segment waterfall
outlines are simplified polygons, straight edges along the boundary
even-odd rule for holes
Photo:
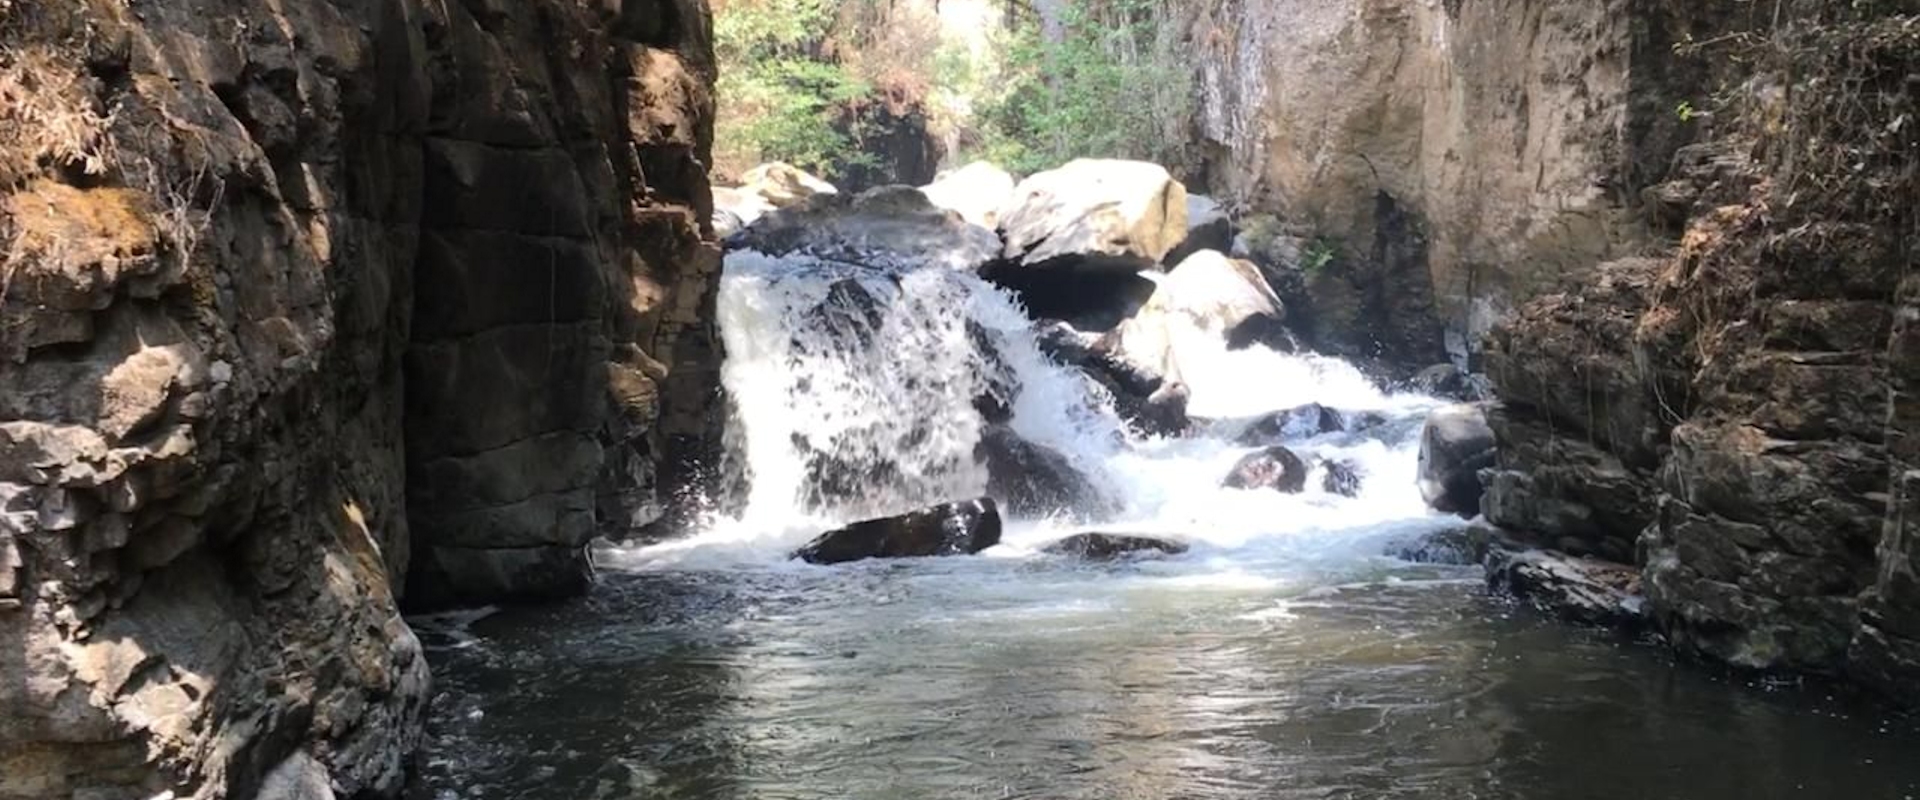
[[[1009,426],[1023,438],[1059,452],[1120,506],[1117,517],[1081,524],[1052,519],[1011,519],[1003,551],[1018,554],[1074,529],[1166,534],[1231,548],[1272,537],[1358,529],[1385,531],[1437,525],[1413,487],[1419,420],[1436,400],[1385,393],[1344,360],[1253,347],[1230,351],[1220,337],[1197,329],[1175,337],[1193,415],[1211,420],[1198,435],[1162,439],[1134,437],[1115,413],[1104,389],[1077,369],[1052,362],[1040,348],[1036,324],[1008,291],[951,266],[899,264],[880,268],[798,254],[776,257],[738,250],[727,257],[719,301],[719,324],[729,354],[722,377],[734,405],[730,456],[746,493],[739,513],[715,519],[696,536],[643,549],[639,562],[658,565],[711,557],[727,562],[772,562],[818,532],[845,523],[984,494],[988,476],[973,452],[988,424],[982,408],[998,405],[1010,410]],[[1296,495],[1220,488],[1221,480],[1251,448],[1233,443],[1237,420],[1313,402],[1379,421],[1367,430],[1313,434],[1287,444],[1316,464],[1307,493]],[[1365,477],[1359,498],[1330,495],[1319,486],[1324,463],[1336,460],[1355,466]]]
[[[975,403],[988,398],[1012,405],[1014,428],[1030,440],[1061,449],[1093,472],[1123,437],[1121,424],[1082,376],[1052,363],[1039,351],[1030,321],[1011,295],[968,273],[940,266],[879,269],[799,255],[776,258],[749,251],[728,256],[718,314],[729,356],[722,379],[736,406],[734,459],[749,487],[741,520],[760,525],[786,526],[796,519],[832,523],[911,510],[941,500],[979,496],[987,476],[973,455],[986,423]]]

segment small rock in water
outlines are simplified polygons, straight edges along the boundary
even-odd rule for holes
[[[1326,493],[1344,496],[1349,498],[1358,496],[1362,481],[1358,465],[1351,460],[1323,460],[1324,473],[1322,479],[1322,488]]]
[[[1643,623],[1645,614],[1640,572],[1632,566],[1594,559],[1569,556],[1555,551],[1495,548],[1486,560],[1489,588],[1532,601],[1537,606],[1562,618],[1581,623],[1619,627],[1631,627]]]
[[[1304,491],[1308,474],[1308,467],[1300,457],[1285,447],[1272,446],[1248,455],[1239,462],[1225,480],[1223,485],[1228,488],[1243,489],[1271,489],[1279,492],[1296,494]]]
[[[1185,543],[1152,537],[1098,533],[1082,533],[1065,538],[1047,545],[1041,550],[1049,554],[1071,556],[1091,560],[1106,560],[1127,555],[1153,552],[1168,555],[1178,555],[1187,552],[1189,548]]]
[[[1479,514],[1484,487],[1479,475],[1480,471],[1494,464],[1496,441],[1482,409],[1476,405],[1460,404],[1437,409],[1430,413],[1421,436],[1417,478],[1423,498],[1435,510],[1471,517]]]
[[[1273,445],[1286,441],[1308,438],[1318,434],[1336,432],[1345,429],[1346,421],[1339,412],[1316,403],[1312,403],[1297,408],[1273,412],[1257,418],[1237,437],[1236,442],[1242,446],[1257,447]]]
[[[981,498],[972,501],[944,504],[898,516],[859,522],[821,535],[795,553],[794,557],[816,564],[835,564],[874,558],[897,558],[973,554],[999,544],[1003,525],[997,507],[991,499]]]

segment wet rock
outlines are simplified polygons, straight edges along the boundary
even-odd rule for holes
[[[1387,550],[1388,555],[1415,563],[1455,565],[1481,565],[1489,550],[1495,532],[1491,528],[1481,525],[1464,525],[1459,527],[1420,536],[1393,544]]]
[[[1187,198],[1187,230],[1185,239],[1165,256],[1166,263],[1177,264],[1194,254],[1203,250],[1226,252],[1232,249],[1235,243],[1231,221],[1218,202],[1206,196],[1189,194]]]
[[[1362,475],[1357,464],[1349,460],[1322,460],[1323,473],[1321,487],[1326,493],[1348,497],[1358,497],[1362,483]]]
[[[1042,552],[1091,560],[1107,560],[1128,556],[1151,554],[1168,555],[1178,555],[1186,553],[1190,547],[1185,543],[1153,537],[1099,533],[1080,533],[1051,543],[1042,548]]]
[[[1001,518],[993,499],[981,498],[972,501],[944,504],[898,516],[863,521],[823,534],[796,552],[793,557],[815,564],[836,564],[875,558],[925,557],[975,554],[999,543],[1002,530]]]
[[[1430,413],[1422,430],[1418,472],[1418,481],[1423,498],[1435,510],[1471,517],[1479,514],[1483,489],[1480,471],[1494,465],[1495,439],[1484,413],[1478,406],[1462,404],[1439,408]]]
[[[1298,494],[1305,490],[1309,469],[1304,460],[1286,447],[1273,446],[1250,454],[1239,461],[1223,482],[1224,487],[1239,489],[1269,489],[1283,493]]]
[[[1180,376],[1182,359],[1206,357],[1193,349],[1259,343],[1285,350],[1292,349],[1283,324],[1284,313],[1279,300],[1253,263],[1229,258],[1215,251],[1202,251],[1184,260],[1162,279],[1147,304],[1103,337],[1098,346],[1151,375]]]
[[[1079,159],[1059,169],[1037,174],[1020,183],[999,216],[999,228],[1004,243],[1000,260],[982,270],[982,276],[1015,292],[1034,316],[1069,320],[1082,329],[1108,330],[1147,302],[1156,289],[1153,282],[1138,275],[1142,270],[1158,270],[1162,258],[1186,235],[1185,189],[1161,167],[1140,162]]]
[[[1407,382],[1407,387],[1420,394],[1463,402],[1475,402],[1490,399],[1492,391],[1482,376],[1472,375],[1451,364],[1437,364],[1421,370]]]
[[[1012,515],[1031,518],[1062,514],[1077,518],[1096,519],[1110,516],[1117,510],[1115,501],[1106,495],[1064,454],[1025,439],[1006,426],[997,424],[984,432],[975,456],[986,465],[989,477],[988,493]]]
[[[1005,170],[989,162],[976,161],[957,169],[940,173],[933,182],[921,188],[922,193],[937,207],[957,213],[967,222],[991,230],[997,229],[1000,212],[1014,194],[1016,183],[1012,175]]]
[[[989,425],[1003,425],[1012,418],[1012,406],[1021,391],[1020,380],[1008,363],[993,335],[985,327],[970,319],[965,326],[970,341],[985,362],[982,377],[985,389],[975,398],[973,405],[976,410]]]
[[[1337,432],[1345,429],[1346,419],[1339,412],[1314,402],[1297,408],[1272,412],[1254,419],[1234,440],[1238,445],[1250,447],[1260,447],[1308,438],[1323,433]]]
[[[728,248],[753,250],[777,256],[799,253],[876,268],[934,265],[969,271],[978,269],[996,257],[1001,243],[989,230],[966,222],[954,213],[934,206],[919,190],[901,185],[876,188],[855,196],[818,194],[794,205],[765,215],[728,239]]]
[[[1549,550],[1513,549],[1502,546],[1493,548],[1487,558],[1488,582],[1491,589],[1525,599],[1560,618],[1582,623],[1620,628],[1631,628],[1645,623],[1645,603],[1641,593],[1640,571],[1629,565],[1568,555]]]
[[[1185,433],[1192,424],[1185,410],[1189,396],[1185,384],[1149,374],[1097,348],[1096,341],[1063,322],[1054,322],[1042,326],[1036,338],[1040,349],[1057,363],[1077,368],[1105,389],[1113,400],[1115,412],[1138,434],[1149,436],[1170,436]]]

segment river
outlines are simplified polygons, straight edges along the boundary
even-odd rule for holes
[[[1384,392],[1340,360],[1221,346],[1197,335],[1180,344],[1193,415],[1222,421],[1193,436],[1163,440],[1129,435],[1098,390],[1043,355],[1032,323],[1006,293],[950,268],[872,270],[831,262],[730,255],[720,301],[727,387],[737,406],[730,450],[742,504],[683,540],[597,549],[602,581],[589,598],[560,606],[415,619],[434,661],[437,694],[418,798],[1075,798],[1671,798],[1675,800],[1920,796],[1920,731],[1911,720],[1818,686],[1755,683],[1675,661],[1657,644],[1564,625],[1485,591],[1479,567],[1408,560],[1421,543],[1462,523],[1426,510],[1413,483],[1420,420],[1438,399]],[[986,424],[973,400],[996,385],[1011,386],[1012,427],[1023,437],[1066,454],[1116,506],[1098,523],[1068,515],[1010,520],[1004,543],[977,556],[813,566],[788,560],[791,549],[834,524],[982,493],[987,476],[970,455]],[[1301,431],[1288,445],[1312,460],[1342,460],[1364,476],[1357,497],[1328,493],[1316,479],[1302,495],[1220,488],[1220,479],[1248,449],[1232,443],[1235,419],[1310,402],[1338,409],[1351,423],[1338,432]],[[1163,535],[1193,546],[1177,556],[1093,564],[1039,552],[1043,544],[1079,529]]]

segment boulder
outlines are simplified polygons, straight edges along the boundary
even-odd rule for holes
[[[902,515],[863,521],[825,533],[794,553],[794,557],[814,564],[837,564],[873,558],[898,558],[960,555],[977,553],[999,543],[1002,529],[1001,518],[993,500],[981,498],[970,501],[939,505]]]
[[[1106,495],[1064,454],[1025,439],[1005,425],[994,425],[986,430],[976,450],[976,458],[985,464],[988,474],[988,494],[1014,516],[1034,518],[1058,514],[1095,519],[1110,516],[1117,510],[1115,501]]]
[[[776,210],[776,206],[758,194],[744,189],[724,187],[715,187],[712,191],[714,199],[714,208],[712,223],[717,238],[724,239],[735,234],[767,214]]]
[[[1346,421],[1342,413],[1313,402],[1297,408],[1272,412],[1256,418],[1234,438],[1237,444],[1248,447],[1261,447],[1309,438],[1318,434],[1337,432],[1345,429]]]
[[[933,182],[921,188],[922,192],[935,207],[958,213],[967,222],[991,230],[997,229],[1001,210],[1014,194],[1016,182],[1010,173],[989,162],[977,161],[960,168],[940,173]]]
[[[1187,198],[1187,230],[1185,239],[1166,256],[1167,263],[1177,264],[1201,250],[1229,251],[1235,244],[1231,221],[1225,212],[1215,200],[1206,196],[1189,194]]]
[[[1040,349],[1057,363],[1076,368],[1106,390],[1112,399],[1115,411],[1137,434],[1147,436],[1171,436],[1185,433],[1191,424],[1186,411],[1189,394],[1183,383],[1160,376],[1150,375],[1095,348],[1094,342],[1065,322],[1054,322],[1042,326],[1036,335]]]
[[[1362,476],[1357,464],[1347,460],[1322,460],[1323,475],[1321,485],[1324,492],[1351,498],[1358,496],[1362,483]]]
[[[1239,489],[1269,489],[1283,493],[1296,494],[1304,491],[1309,471],[1307,464],[1297,455],[1285,447],[1275,446],[1262,449],[1248,455],[1239,461],[1223,482],[1224,487]]]
[[[1494,436],[1481,407],[1469,404],[1457,404],[1436,409],[1429,414],[1422,431],[1418,471],[1418,482],[1423,498],[1435,510],[1471,517],[1479,513],[1484,489],[1479,471],[1493,466],[1496,453]]]
[[[1059,259],[1107,261],[1118,269],[1135,270],[1155,267],[1187,234],[1186,190],[1163,167],[1143,162],[1081,158],[1055,170],[1038,173],[1019,183],[999,218],[999,227],[1005,241],[1004,258],[1027,266],[1042,265]]]
[[[1443,363],[1428,367],[1415,374],[1407,383],[1408,388],[1421,394],[1462,402],[1474,402],[1490,399],[1491,391],[1484,377],[1465,372],[1452,364]]]
[[[776,208],[786,208],[817,195],[838,193],[838,189],[830,183],[784,162],[771,162],[756,167],[741,175],[741,191],[759,197]]]
[[[1207,347],[1206,342],[1221,341],[1245,345],[1258,342],[1287,348],[1282,305],[1253,263],[1228,258],[1215,251],[1203,251],[1190,257],[1157,281],[1158,287],[1145,305],[1100,340],[1098,346],[1151,375],[1181,375],[1179,364],[1182,348]]]
[[[1639,571],[1632,566],[1595,559],[1575,557],[1553,551],[1494,547],[1486,558],[1488,582],[1492,590],[1528,600],[1538,607],[1558,617],[1576,622],[1620,628],[1632,628],[1644,623],[1646,615]]]
[[[820,194],[762,217],[728,239],[729,249],[749,249],[777,256],[800,252],[822,258],[879,268],[933,265],[968,271],[976,270],[996,257],[1000,242],[989,230],[967,223],[956,214],[934,206],[919,190],[899,185],[876,188],[855,196]]]
[[[1473,524],[1421,535],[1392,543],[1387,549],[1387,555],[1414,563],[1454,565],[1458,566],[1479,565],[1483,563],[1496,533],[1490,526]]]
[[[1126,556],[1155,554],[1162,555],[1178,555],[1186,553],[1190,548],[1185,543],[1153,537],[1099,533],[1080,533],[1051,543],[1042,548],[1042,552],[1091,560],[1109,560]]]
[[[1107,330],[1145,303],[1155,293],[1154,283],[1140,276],[1141,271],[1159,270],[1163,257],[1186,236],[1186,190],[1161,167],[1141,162],[1079,159],[1059,169],[1034,175],[1020,183],[999,216],[998,227],[1004,241],[1001,260],[982,272],[983,276],[1015,292],[1034,316],[1067,319],[1084,329]]]

